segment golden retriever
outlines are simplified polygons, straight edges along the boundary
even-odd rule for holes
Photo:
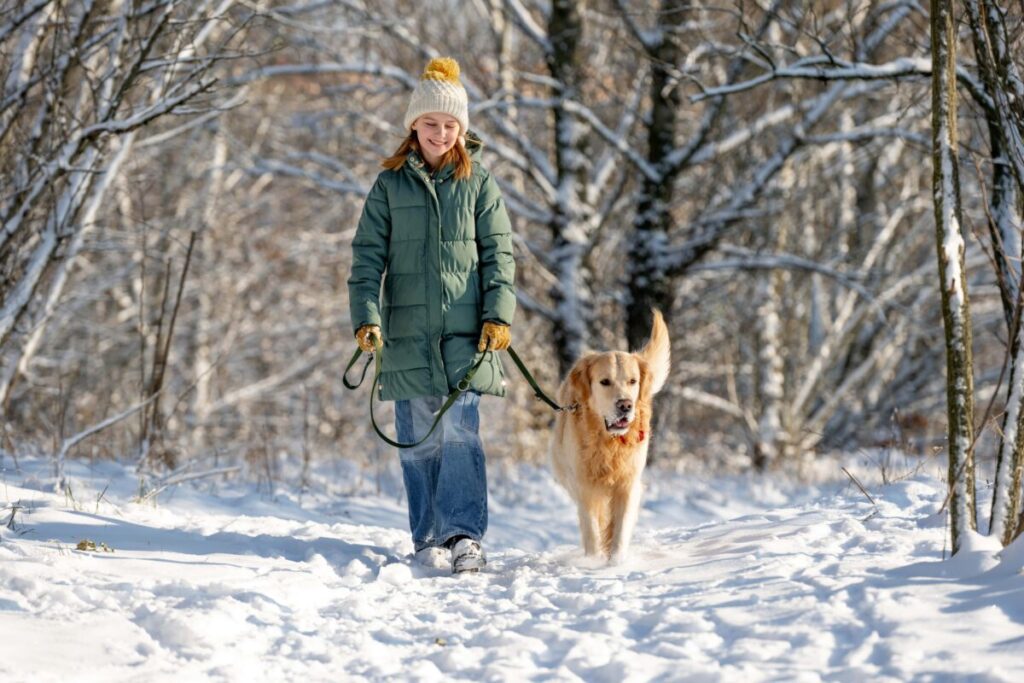
[[[651,436],[650,429],[652,398],[664,385],[670,369],[670,346],[667,328],[660,311],[654,310],[651,336],[646,346],[637,353],[612,352],[588,354],[577,361],[559,388],[558,401],[565,409],[558,413],[550,449],[551,464],[556,479],[568,492],[577,505],[583,550],[588,557],[602,554],[615,564],[624,559],[637,519],[642,491],[641,475],[645,465]]]

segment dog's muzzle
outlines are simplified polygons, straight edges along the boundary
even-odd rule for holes
[[[605,425],[608,432],[614,435],[620,435],[628,431],[633,419],[632,413],[628,414],[622,415],[612,419],[605,418]]]
[[[634,403],[631,399],[625,398],[616,400],[615,405],[616,415],[611,418],[605,417],[606,430],[611,433],[617,435],[624,433],[628,430],[631,423],[634,417]]]

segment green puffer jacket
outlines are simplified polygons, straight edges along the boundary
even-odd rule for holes
[[[382,377],[378,388],[382,401],[449,394],[478,357],[477,346],[483,321],[511,324],[516,304],[511,227],[497,183],[479,163],[481,141],[469,133],[466,144],[474,165],[469,179],[455,180],[453,166],[442,168],[432,177],[422,160],[413,152],[401,169],[381,172],[367,197],[353,243],[352,271],[348,281],[351,319],[354,331],[367,324],[381,325],[384,341]],[[490,353],[471,381],[472,390],[504,397],[503,369],[497,353]]]

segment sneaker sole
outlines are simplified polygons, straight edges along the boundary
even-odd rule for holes
[[[480,562],[482,563],[465,566],[461,568],[452,568],[452,574],[469,573],[477,573],[486,566],[486,562]]]

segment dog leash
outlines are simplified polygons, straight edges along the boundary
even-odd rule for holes
[[[374,404],[375,396],[382,369],[382,344],[379,337],[374,336],[374,344],[375,350],[366,361],[358,381],[354,385],[349,381],[347,375],[363,353],[362,349],[356,349],[343,374],[343,385],[350,390],[356,390],[364,381],[371,362],[375,364],[375,371],[370,400],[370,412],[371,422],[377,434],[388,444],[401,449],[410,448],[423,443],[434,431],[444,415],[452,406],[457,399],[470,388],[472,379],[488,354],[493,352],[490,348],[490,342],[480,358],[467,372],[465,376],[457,383],[456,390],[452,392],[436,416],[428,432],[417,442],[410,444],[403,444],[393,440],[382,432],[375,419]],[[562,407],[545,394],[514,349],[510,346],[506,350],[521,373],[533,389],[536,398],[543,401],[557,412],[565,411],[572,412],[577,406]]]
[[[478,360],[469,369],[466,374],[456,385],[456,390],[452,392],[436,415],[431,427],[423,437],[414,443],[406,444],[393,440],[382,431],[375,419],[374,404],[382,368],[382,343],[379,337],[375,335],[374,340],[375,350],[371,357],[375,364],[375,372],[373,386],[370,398],[370,413],[371,423],[378,436],[388,444],[400,449],[412,448],[424,442],[434,431],[444,415],[452,406],[457,399],[470,388],[472,379],[491,350],[489,340],[487,347]],[[352,385],[347,378],[348,372],[362,353],[362,349],[357,349],[349,363],[343,375],[343,383],[346,388],[353,390],[359,387],[365,378],[366,372],[372,359],[368,359],[358,383]]]
[[[574,410],[574,406],[562,407],[545,394],[531,374],[519,356],[510,345],[506,351],[523,376],[533,389],[536,398],[544,402],[557,412],[568,411]]]

